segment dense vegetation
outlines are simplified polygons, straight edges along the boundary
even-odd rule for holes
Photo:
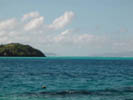
[[[1,45],[0,46],[0,56],[8,56],[11,57],[9,56],[14,57],[45,57],[45,55],[40,51],[28,45],[25,45],[17,43],[9,43],[11,44]]]

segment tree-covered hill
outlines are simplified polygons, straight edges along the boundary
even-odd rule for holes
[[[28,45],[26,45],[18,43],[9,43],[11,44],[0,45],[0,56],[13,57],[45,57],[45,53],[44,55],[41,51],[34,48]]]

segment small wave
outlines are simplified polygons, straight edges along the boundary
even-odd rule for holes
[[[59,96],[64,97],[73,96],[71,97],[76,96],[109,96],[113,97],[118,96],[123,96],[131,93],[132,95],[133,91],[133,87],[124,87],[122,88],[112,89],[110,89],[106,88],[108,89],[98,90],[71,90],[55,91],[51,91],[35,92],[26,92],[22,93],[8,94],[8,96],[25,96],[23,97],[28,96],[32,97],[31,96],[35,97],[33,96],[38,97],[57,97]],[[6,97],[7,95],[4,96],[4,95],[1,97]]]
[[[39,96],[40,95],[41,96],[42,95],[46,96],[44,95],[57,96],[55,95],[59,96],[72,95],[91,95],[104,96],[104,95],[107,96],[124,95],[126,93],[133,93],[133,87],[123,87],[125,88],[115,89],[111,89],[97,90],[71,90],[57,91],[47,91],[36,93],[31,93],[33,92],[29,93],[23,93],[26,95],[35,95]]]

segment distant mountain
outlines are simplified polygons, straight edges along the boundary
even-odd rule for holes
[[[32,47],[31,46],[18,43],[9,43],[11,44],[0,45],[0,56],[5,57],[3,56],[10,57],[45,57],[45,54],[44,54],[39,50]]]

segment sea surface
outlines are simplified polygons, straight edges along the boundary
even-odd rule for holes
[[[31,58],[24,58],[18,57],[19,58],[11,57],[13,58],[6,57],[2,57],[4,58],[0,58],[0,100],[133,100],[133,58],[122,58],[90,57],[61,57]],[[44,86],[47,88],[42,88]]]

